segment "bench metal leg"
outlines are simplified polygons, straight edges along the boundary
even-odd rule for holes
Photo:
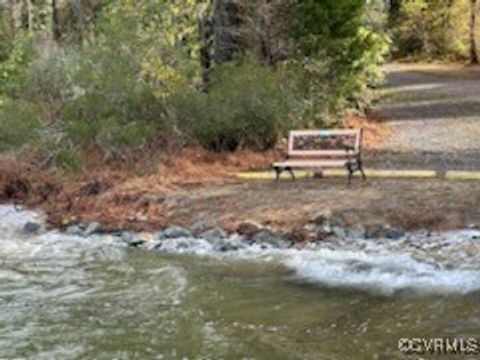
[[[353,170],[352,165],[351,163],[347,163],[346,166],[348,173],[348,185],[350,185],[352,180],[354,171]]]
[[[276,181],[277,183],[280,179],[281,174],[283,170],[283,169],[278,167],[274,167],[274,169],[276,173]]]
[[[363,169],[363,165],[361,160],[359,160],[358,163],[358,168],[361,173],[363,181],[366,181],[367,179],[367,178]]]
[[[292,169],[293,168],[287,167],[286,169],[290,174],[292,178],[292,180],[296,180],[295,174],[294,173]]]

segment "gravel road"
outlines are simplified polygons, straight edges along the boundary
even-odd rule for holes
[[[386,84],[382,91],[382,99],[374,110],[385,125],[392,130],[391,135],[366,152],[367,161],[375,167],[412,168],[431,168],[439,170],[454,169],[480,169],[480,68],[463,67],[458,65],[435,65],[411,64],[405,65],[394,64],[386,66]]]

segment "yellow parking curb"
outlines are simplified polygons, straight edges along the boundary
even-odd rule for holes
[[[437,172],[433,170],[398,170],[366,169],[365,172],[367,177],[376,178],[433,178],[437,177]],[[237,178],[248,180],[273,180],[276,176],[274,171],[261,171],[257,172],[243,172],[235,174]],[[327,169],[323,171],[323,177],[346,177],[347,175],[346,171],[341,169]],[[294,171],[296,178],[300,179],[305,178],[312,178],[315,172],[311,171]],[[281,175],[281,179],[291,179],[290,174],[284,171]],[[357,177],[361,175],[358,172],[354,174]],[[480,180],[480,171],[478,174]]]
[[[380,178],[433,178],[437,176],[437,172],[433,170],[393,170],[371,169],[366,169],[365,172],[367,177]],[[340,176],[345,177],[347,171],[339,169],[326,169],[323,174],[327,177],[331,176],[332,177]],[[361,176],[358,172],[354,176]]]
[[[263,171],[259,172],[247,172],[235,173],[236,177],[243,179],[250,180],[272,180],[276,178],[275,172],[271,171]],[[295,177],[299,179],[305,178],[309,178],[313,177],[313,172],[309,171],[295,171]],[[281,179],[291,179],[291,175],[287,172],[281,173]]]
[[[446,179],[455,180],[480,180],[480,171],[448,171],[444,174]]]

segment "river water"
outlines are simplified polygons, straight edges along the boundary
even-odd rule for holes
[[[70,236],[54,231],[31,235],[24,234],[22,228],[27,221],[42,221],[41,216],[32,212],[15,210],[13,206],[0,206],[0,358],[65,359],[379,359],[403,358],[398,346],[399,339],[417,337],[480,337],[480,262],[473,246],[480,245],[479,234],[472,231],[455,232],[429,237],[431,251],[421,252],[412,239],[392,247],[360,241],[357,248],[343,244],[297,250],[266,249],[253,246],[227,253],[216,252],[206,241],[172,241],[160,251],[146,251],[128,248],[112,236],[80,237]],[[441,242],[445,244],[443,250],[435,252]],[[452,257],[444,255],[449,248]]]

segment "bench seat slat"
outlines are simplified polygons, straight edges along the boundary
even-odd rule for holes
[[[319,168],[326,167],[324,168],[331,167],[345,167],[349,160],[345,159],[346,160],[289,160],[281,162],[277,162],[273,163],[273,167],[284,168],[290,167],[293,168]]]

